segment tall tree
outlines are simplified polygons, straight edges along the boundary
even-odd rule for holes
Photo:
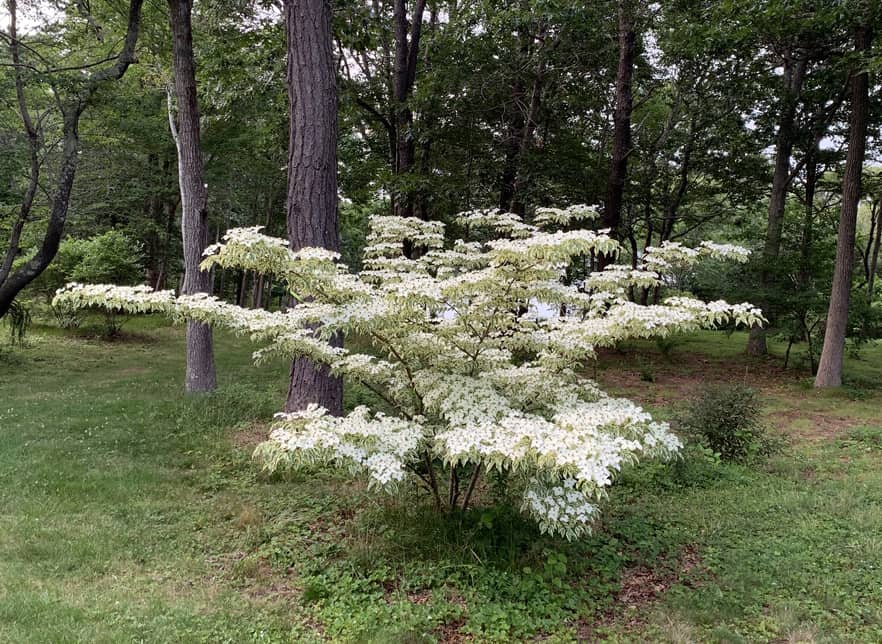
[[[395,197],[395,213],[400,216],[414,216],[415,192],[410,185],[412,181],[410,175],[414,172],[416,156],[416,138],[413,131],[413,111],[410,105],[410,101],[415,84],[423,19],[427,0],[417,0],[409,21],[406,0],[394,0],[393,29],[395,45],[395,54],[393,76],[393,94],[395,106],[396,159],[395,166],[396,176],[405,184]]]
[[[121,51],[109,60],[110,65],[97,67],[93,62],[72,67],[67,65],[38,69],[29,62],[24,61],[16,23],[18,10],[16,0],[7,0],[10,19],[10,33],[2,35],[9,45],[18,111],[26,133],[29,159],[28,182],[0,267],[0,319],[8,312],[16,296],[43,272],[56,255],[64,230],[79,157],[79,123],[94,94],[109,81],[120,79],[135,60],[135,50],[141,23],[142,0],[130,0],[127,26]],[[35,118],[28,104],[25,69],[35,71],[34,78],[49,78],[48,88],[53,94],[61,115],[63,132],[59,168],[50,200],[51,204],[47,224],[35,254],[18,268],[13,269],[13,263],[19,253],[23,230],[30,219],[36,193],[41,182],[42,163],[38,160],[43,147],[42,127],[45,115]],[[61,85],[71,87],[67,95],[62,95]],[[46,64],[45,58],[40,57],[39,63]]]
[[[866,57],[872,48],[873,32],[871,24],[867,21],[855,28],[854,46],[856,57],[850,79],[851,109],[849,128],[848,151],[842,185],[842,197],[837,242],[836,259],[822,351],[814,384],[817,388],[841,386],[843,357],[854,262],[854,252],[858,209],[861,195],[861,182],[865,153],[867,129],[869,114],[869,75],[866,69]]]
[[[287,39],[287,75],[289,98],[289,143],[287,205],[287,225],[289,242],[293,250],[309,247],[321,247],[336,251],[340,249],[337,212],[337,95],[330,8],[328,0],[285,0],[284,8]],[[293,360],[286,410],[291,411],[304,408],[310,403],[317,403],[337,415],[342,414],[342,382],[324,367],[304,358]]]
[[[627,163],[631,145],[631,116],[633,109],[632,82],[636,52],[635,46],[636,36],[634,21],[634,9],[631,0],[618,0],[618,32],[619,54],[615,93],[615,108],[613,118],[613,146],[605,201],[603,211],[603,226],[610,228],[613,236],[617,236],[621,221],[623,196],[627,173]]]
[[[182,290],[183,294],[209,293],[211,289],[211,274],[200,269],[202,254],[209,242],[208,229],[208,198],[200,139],[200,128],[192,34],[192,0],[168,0],[173,46],[173,67],[177,120],[170,109],[170,122],[177,149],[182,218],[181,228],[184,254],[184,277]],[[214,390],[217,384],[213,350],[213,338],[211,328],[205,324],[189,321],[187,325],[186,372],[186,391],[194,393]]]
[[[783,66],[781,97],[775,146],[775,158],[768,212],[766,236],[763,248],[760,282],[765,292],[770,287],[776,262],[780,251],[782,236],[787,192],[792,178],[791,171],[791,158],[795,136],[795,126],[797,110],[805,76],[807,61],[804,55],[787,49],[781,55]],[[763,326],[755,325],[750,332],[747,350],[750,355],[758,356],[767,354],[766,331]],[[769,302],[767,297],[766,301],[759,303],[764,310],[768,310]]]
[[[504,129],[503,145],[505,153],[500,181],[500,192],[499,205],[500,209],[523,215],[525,210],[523,198],[524,170],[524,160],[532,144],[540,110],[547,63],[547,49],[554,47],[554,39],[548,38],[548,26],[543,22],[525,21],[519,28],[518,38],[523,56],[529,59],[535,58],[535,63],[530,60],[525,71],[532,79],[528,86],[527,79],[522,75],[517,75],[512,84],[510,114]]]

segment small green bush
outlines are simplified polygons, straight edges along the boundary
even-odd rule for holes
[[[112,230],[86,239],[67,238],[61,243],[56,257],[38,281],[36,289],[50,297],[59,288],[72,281],[90,283],[111,283],[129,285],[140,283],[144,275],[143,250],[140,244],[120,231]],[[126,318],[120,311],[106,310],[104,314],[104,335],[107,339],[118,336]],[[69,308],[52,306],[52,311],[60,328],[75,328],[81,325],[81,319],[77,312]]]
[[[768,434],[767,428],[762,424],[760,403],[756,391],[744,385],[706,385],[695,398],[689,402],[679,419],[681,428],[698,439],[724,460],[744,463],[756,461],[772,452],[776,443]]]

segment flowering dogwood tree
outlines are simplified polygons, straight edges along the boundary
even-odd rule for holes
[[[640,305],[627,299],[629,289],[658,287],[667,272],[707,257],[746,261],[746,249],[706,242],[694,249],[671,243],[647,249],[638,268],[612,264],[578,284],[565,284],[562,278],[573,257],[621,251],[606,232],[583,229],[548,233],[543,227],[573,227],[575,222],[597,216],[591,207],[575,206],[565,209],[540,209],[531,226],[515,215],[492,210],[463,213],[457,223],[481,242],[460,241],[446,246],[444,224],[384,215],[373,218],[362,273],[351,274],[332,252],[311,247],[293,253],[284,240],[264,236],[257,227],[229,230],[222,243],[207,248],[203,267],[235,267],[283,277],[301,303],[285,312],[244,309],[203,294],[181,296],[140,287],[70,284],[56,295],[56,305],[112,307],[132,312],[163,311],[175,316],[229,327],[264,345],[254,356],[306,357],[371,390],[381,402],[376,410],[361,406],[339,418],[316,406],[277,415],[268,441],[255,452],[267,468],[314,465],[339,466],[366,477],[372,487],[390,490],[408,481],[426,488],[439,509],[467,508],[482,474],[495,471],[505,475],[509,493],[519,496],[522,510],[537,521],[542,531],[574,538],[587,533],[598,510],[598,502],[622,467],[644,457],[670,459],[682,445],[667,427],[629,400],[609,397],[579,371],[597,350],[633,338],[650,338],[732,322],[747,326],[763,321],[760,311],[751,305],[673,297],[658,305]],[[331,346],[326,340],[339,333],[356,340],[359,351]]]

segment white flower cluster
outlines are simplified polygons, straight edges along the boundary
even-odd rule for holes
[[[71,283],[56,291],[52,306],[63,308],[68,307],[73,309],[95,307],[134,313],[169,312],[175,308],[175,293],[169,290],[156,291],[146,286],[118,286],[102,284],[91,284]]]
[[[603,271],[592,272],[584,282],[584,287],[589,291],[614,292],[618,289],[624,289],[629,287],[642,288],[652,288],[660,284],[659,275],[656,271],[635,269],[628,266],[613,264],[605,267]]]
[[[417,424],[378,413],[372,417],[368,408],[363,406],[358,407],[345,417],[330,416],[324,409],[311,404],[307,409],[298,412],[277,414],[268,443],[262,445],[258,454],[269,469],[275,469],[282,463],[297,465],[312,464],[341,465],[354,472],[366,472],[371,485],[388,488],[405,479],[407,473],[405,467],[415,456],[423,439],[422,428]]]
[[[598,511],[598,507],[593,503],[591,498],[576,488],[575,479],[566,478],[558,484],[550,486],[535,479],[530,481],[523,498],[522,511],[533,517],[537,522],[542,532],[561,535],[571,540],[582,536],[590,532],[592,523]]]
[[[672,269],[683,269],[691,267],[701,258],[709,258],[744,263],[749,260],[750,250],[731,244],[721,244],[708,241],[702,241],[696,249],[687,247],[678,242],[665,241],[658,247],[647,247],[644,252],[643,263],[647,269],[659,272],[667,272]]]
[[[460,213],[456,217],[457,223],[469,229],[483,229],[499,235],[507,235],[511,237],[526,237],[535,232],[536,228],[525,223],[517,214],[503,211],[499,209],[484,209]]]
[[[533,221],[537,226],[545,228],[553,226],[566,226],[577,222],[581,222],[598,219],[600,215],[596,207],[583,204],[576,204],[565,208],[541,207],[536,209]]]
[[[566,285],[562,278],[573,257],[618,252],[620,247],[605,231],[581,230],[543,232],[510,213],[493,210],[465,213],[457,219],[461,228],[493,235],[488,241],[458,241],[446,248],[443,224],[398,217],[372,217],[363,273],[350,274],[335,254],[318,248],[291,252],[286,242],[263,235],[258,228],[229,230],[222,243],[209,248],[203,265],[237,266],[281,277],[303,302],[285,313],[243,309],[206,295],[175,296],[141,287],[129,288],[74,284],[60,291],[55,300],[74,306],[105,306],[133,312],[159,311],[233,329],[264,345],[254,356],[305,356],[370,389],[382,403],[373,413],[362,407],[339,419],[315,407],[277,418],[270,440],[257,451],[267,466],[320,464],[342,466],[366,476],[372,485],[386,489],[408,479],[432,489],[437,504],[460,495],[438,489],[459,476],[435,476],[435,468],[455,468],[456,472],[506,471],[514,489],[526,490],[522,506],[545,531],[573,538],[585,533],[597,511],[596,504],[622,467],[641,458],[671,458],[682,446],[669,429],[630,401],[608,397],[579,371],[596,349],[633,338],[649,338],[732,322],[747,325],[762,321],[761,311],[748,304],[708,303],[688,297],[671,297],[659,305],[643,306],[628,300],[627,287],[654,287],[664,272],[708,256],[744,262],[748,252],[732,245],[704,243],[696,250],[672,242],[647,250],[639,269],[616,264],[591,275],[583,285]],[[564,225],[597,215],[591,207],[537,211],[536,224]],[[331,346],[326,341],[337,332],[357,339],[358,352]]]

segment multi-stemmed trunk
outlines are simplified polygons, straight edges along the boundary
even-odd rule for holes
[[[861,180],[865,153],[869,103],[869,78],[863,60],[852,70],[851,85],[851,109],[848,151],[842,185],[842,197],[837,242],[837,248],[831,295],[828,309],[823,345],[814,387],[833,387],[841,385],[844,348],[853,271],[857,216],[861,192]],[[865,24],[857,28],[855,36],[855,52],[862,57],[868,54],[872,45],[872,28]]]
[[[318,247],[338,251],[340,246],[337,213],[337,98],[335,68],[332,48],[331,13],[327,0],[285,0],[285,17],[287,36],[287,72],[290,120],[287,198],[286,206],[288,235],[291,248]],[[342,382],[324,367],[304,358],[293,360],[286,410],[291,411],[304,408],[311,403],[319,404],[338,416],[342,411]]]
[[[200,141],[200,129],[191,24],[192,0],[168,0],[173,45],[173,63],[177,118],[170,112],[170,121],[177,149],[182,218],[182,233],[184,264],[183,294],[210,293],[212,276],[199,268],[204,250],[208,244],[208,199]],[[186,354],[186,391],[191,392],[206,392],[216,389],[216,375],[214,362],[212,330],[208,325],[191,321],[187,323]]]

